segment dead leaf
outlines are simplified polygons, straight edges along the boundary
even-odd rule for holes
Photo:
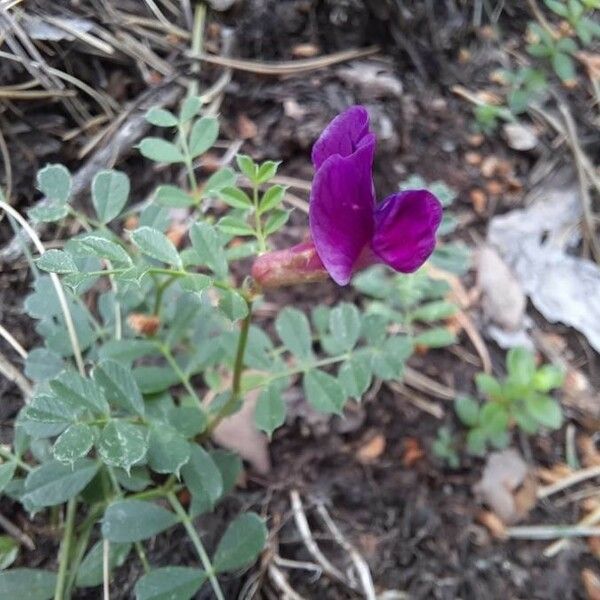
[[[256,136],[258,132],[258,128],[254,121],[253,121],[248,117],[244,114],[240,114],[237,118],[237,131],[240,138],[244,140],[252,139]]]
[[[493,247],[485,245],[478,249],[475,260],[477,268],[477,286],[481,289],[482,297],[481,303],[485,319],[493,322],[502,328],[511,331],[517,331],[523,327],[523,318],[525,313],[526,299],[520,284],[510,269]]]
[[[535,130],[531,127],[521,123],[515,122],[513,123],[506,123],[503,127],[503,132],[507,140],[508,145],[514,150],[523,151],[527,151],[536,147],[538,143],[538,138]]]
[[[588,568],[584,568],[581,573],[581,577],[582,581],[586,594],[587,600],[600,600],[600,578],[592,569]]]
[[[390,67],[385,64],[365,61],[357,61],[346,67],[343,67],[338,70],[338,76],[347,84],[359,87],[362,90],[371,98],[400,97],[403,92],[403,87],[402,83],[394,73]]]
[[[506,539],[506,529],[504,524],[500,518],[495,513],[486,510],[482,510],[477,514],[476,519],[479,523],[485,526],[489,530],[493,537],[500,539]]]
[[[573,473],[572,469],[565,463],[558,463],[549,468],[536,468],[536,474],[539,480],[547,485],[551,485],[569,476]]]
[[[166,233],[167,238],[173,243],[176,248],[179,248],[187,232],[187,227],[182,223],[176,223],[171,225]]]
[[[254,413],[260,390],[252,390],[245,395],[241,409],[237,412],[223,420],[215,429],[212,434],[212,439],[219,445],[238,454],[251,465],[256,472],[262,475],[269,473],[271,466],[267,436],[256,428],[254,420]],[[214,394],[207,399],[208,404],[214,398]]]
[[[586,467],[600,466],[600,454],[592,437],[587,435],[580,435],[577,440],[577,444],[580,451],[583,465]]]
[[[485,187],[487,192],[492,196],[497,196],[501,195],[504,191],[505,187],[502,182],[496,179],[492,179],[486,183]]]
[[[487,197],[484,191],[480,188],[476,188],[470,191],[469,196],[474,209],[477,214],[480,215],[484,214],[487,207]]]
[[[370,464],[378,459],[384,452],[386,445],[385,437],[381,434],[376,434],[367,441],[362,443],[356,454],[356,457],[359,462],[363,464]]]
[[[403,450],[402,463],[405,468],[411,468],[424,457],[425,453],[418,439],[413,437],[409,437],[404,440],[403,445],[404,446]]]
[[[482,155],[477,152],[470,151],[465,153],[465,161],[468,165],[475,166],[481,164],[482,160]]]
[[[485,139],[483,135],[481,134],[472,134],[467,137],[467,141],[470,146],[474,147],[478,147],[482,145]]]
[[[124,223],[124,228],[127,230],[133,230],[137,228],[139,224],[139,219],[137,215],[131,215],[126,218],[126,219]]]
[[[515,449],[510,448],[499,452],[494,452],[489,455],[481,479],[474,487],[474,491],[497,515],[506,524],[512,524],[523,518],[535,502],[535,483],[525,481],[530,474],[528,467],[520,455]],[[533,483],[533,501],[531,501],[531,487]],[[519,488],[525,489],[525,492],[519,495]]]
[[[135,333],[143,335],[151,336],[155,334],[160,326],[160,320],[158,316],[149,314],[139,313],[132,313],[127,317],[127,322],[129,326]]]

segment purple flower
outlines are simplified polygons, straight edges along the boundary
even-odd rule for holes
[[[397,271],[408,273],[417,270],[431,254],[435,246],[435,235],[442,216],[441,204],[434,195],[425,190],[413,190],[395,193],[376,206],[372,176],[372,166],[376,140],[374,134],[370,133],[368,113],[364,107],[355,105],[336,117],[324,131],[313,147],[312,159],[316,170],[311,193],[309,212],[311,234],[318,254],[324,266],[334,280],[341,285],[348,284],[355,269],[377,262],[383,262]]]
[[[391,195],[377,206],[375,198],[372,170],[376,140],[374,134],[369,131],[369,116],[364,106],[353,106],[332,120],[313,147],[312,160],[316,171],[312,186],[309,209],[309,217],[312,240],[285,250],[265,254],[257,258],[253,266],[252,275],[259,285],[264,288],[323,279],[329,275],[340,285],[347,285],[355,271],[375,263],[385,263],[397,271],[407,273],[417,270],[433,252],[436,232],[442,218],[442,207],[436,197],[426,190],[408,190]]]

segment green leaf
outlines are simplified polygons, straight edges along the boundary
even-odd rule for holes
[[[219,190],[218,195],[221,200],[233,208],[248,209],[253,207],[252,201],[248,195],[238,187],[228,186]]]
[[[486,433],[488,437],[497,435],[507,431],[509,423],[509,416],[503,405],[495,402],[488,402],[481,407],[479,415],[479,427]]]
[[[535,390],[542,392],[548,392],[555,388],[559,388],[563,385],[565,377],[563,370],[550,364],[546,364],[539,368],[534,374],[533,383]]]
[[[286,191],[286,187],[279,185],[275,185],[271,187],[263,194],[259,204],[258,214],[260,215],[277,207],[283,200]]]
[[[153,483],[147,468],[142,466],[138,467],[133,467],[129,473],[122,469],[116,468],[114,470],[115,475],[118,482],[122,487],[129,491],[136,492],[142,491]]]
[[[360,336],[361,326],[360,314],[357,308],[353,304],[347,303],[341,303],[331,311],[329,318],[329,327],[337,345],[341,352],[352,350],[356,344]]]
[[[448,329],[443,327],[436,327],[421,333],[414,338],[414,342],[415,344],[424,346],[428,348],[442,348],[453,344],[457,342],[456,335]]]
[[[487,440],[487,434],[483,429],[479,428],[474,428],[469,431],[466,439],[468,452],[479,457],[485,453]]]
[[[276,209],[269,214],[269,215],[264,226],[264,231],[265,235],[270,235],[278,230],[287,222],[289,218],[290,212],[285,210]]]
[[[11,537],[7,535],[0,535],[0,571],[5,570],[13,564],[17,558],[19,553],[19,543]]]
[[[285,307],[278,315],[275,322],[275,328],[278,335],[286,348],[297,358],[304,361],[311,359],[313,355],[312,348],[312,340],[310,328],[308,320],[304,313],[292,307]]]
[[[101,237],[91,235],[77,240],[78,245],[84,250],[97,257],[107,259],[116,265],[123,266],[132,266],[132,261],[130,257],[123,247],[116,243]]]
[[[229,235],[236,236],[251,236],[255,235],[254,229],[243,220],[243,219],[228,215],[220,219],[218,223],[218,226],[220,230]]]
[[[482,394],[487,396],[491,399],[494,400],[502,397],[502,386],[494,377],[485,373],[478,373],[475,377],[475,381],[478,391]]]
[[[427,322],[441,320],[452,316],[457,313],[458,308],[454,303],[442,300],[440,301],[435,301],[424,304],[411,312],[412,319]]]
[[[19,423],[24,429],[26,433],[35,439],[46,437],[51,437],[59,434],[86,409],[82,406],[49,394],[37,394],[33,398],[30,404],[24,408],[20,414]]]
[[[35,348],[29,352],[25,364],[24,372],[27,377],[37,382],[46,381],[54,377],[64,369],[64,363],[60,355],[46,348]]]
[[[223,450],[212,450],[209,454],[220,471],[223,483],[223,488],[222,497],[233,490],[239,478],[240,474],[243,470],[242,460],[237,454]]]
[[[558,429],[562,426],[563,420],[562,410],[560,404],[554,399],[548,396],[536,394],[526,399],[526,407],[529,414],[532,417],[542,425],[550,429]]]
[[[56,585],[57,575],[53,572],[37,569],[25,568],[18,568],[0,572],[0,598],[8,600],[49,600],[53,598]]]
[[[0,492],[10,483],[13,477],[16,470],[16,462],[10,461],[0,465]]]
[[[175,185],[166,184],[158,187],[154,196],[154,201],[159,205],[167,207],[184,208],[193,206],[197,204],[197,201],[189,194]]]
[[[72,464],[67,465],[60,462],[51,460],[46,462],[29,473],[25,481],[24,494],[21,501],[29,503],[36,507],[54,506],[65,502],[82,491],[98,472],[99,462],[83,458]]]
[[[146,120],[153,125],[161,127],[172,127],[177,126],[178,120],[176,116],[168,110],[158,107],[152,107],[147,112],[145,116]]]
[[[53,392],[60,398],[68,402],[74,406],[86,408],[96,413],[107,414],[109,411],[109,407],[100,387],[94,382],[81,376],[74,372],[70,371],[66,371],[50,382],[50,386]]]
[[[202,105],[201,99],[197,96],[189,96],[185,98],[182,104],[179,117],[181,122],[184,123],[191,119],[197,115]]]
[[[259,184],[265,183],[271,179],[276,175],[278,168],[281,163],[280,161],[266,161],[262,163],[258,169],[256,177],[256,182]]]
[[[562,2],[558,0],[544,0],[544,3],[547,7],[558,15],[564,18],[568,17],[569,13],[567,6]]]
[[[105,360],[98,364],[93,370],[92,375],[94,379],[102,389],[108,401],[112,403],[118,407],[131,413],[143,416],[145,411],[143,399],[132,372],[131,368],[125,366],[113,360]]]
[[[69,199],[72,183],[71,176],[67,168],[60,164],[49,164],[37,172],[37,187],[48,199],[65,204]]]
[[[196,406],[176,406],[169,411],[168,418],[171,425],[186,438],[191,438],[205,431],[207,424],[207,415]]]
[[[194,158],[206,152],[209,148],[213,146],[217,139],[219,131],[219,124],[217,119],[213,117],[202,117],[193,124],[189,138],[189,147],[191,155]]]
[[[236,162],[240,171],[252,182],[256,182],[258,167],[255,163],[249,156],[241,154],[236,155]]]
[[[207,578],[206,573],[200,569],[189,567],[173,566],[155,569],[141,577],[135,585],[135,594],[136,600],[188,600],[194,596]]]
[[[154,536],[177,523],[178,519],[176,515],[164,508],[153,503],[132,499],[127,500],[119,500],[109,505],[105,512],[101,528],[103,537],[112,542],[123,543],[140,541]]]
[[[191,292],[201,292],[209,288],[213,284],[212,280],[209,276],[199,273],[191,273],[180,279],[179,283],[182,289]]]
[[[134,339],[124,339],[120,340],[110,340],[103,345],[99,351],[99,355],[100,359],[112,359],[127,362],[131,362],[139,358],[159,353],[156,343],[150,340]]]
[[[104,428],[100,436],[99,442],[97,446],[98,452],[104,463],[108,465],[122,468],[129,472],[130,468],[145,457],[148,447],[147,434],[147,430],[143,427],[119,420],[111,420]]]
[[[113,170],[106,170],[98,172],[92,182],[92,200],[97,216],[102,223],[107,223],[118,217],[128,200],[130,189],[130,184],[128,176],[124,172]]]
[[[533,380],[536,370],[535,360],[534,356],[530,351],[523,347],[509,349],[506,360],[506,364],[509,377],[512,383],[523,386],[529,386]]]
[[[218,545],[212,562],[216,572],[233,571],[250,564],[255,561],[265,545],[267,537],[267,530],[262,519],[254,513],[246,513],[237,517],[228,527]]]
[[[67,216],[69,212],[68,204],[57,201],[45,201],[28,210],[28,214],[31,220],[38,222],[54,222],[62,219]]]
[[[552,65],[555,72],[563,82],[572,81],[576,79],[575,66],[573,60],[568,54],[561,52],[557,52],[552,57]]]
[[[189,512],[193,515],[196,515],[211,509],[222,495],[223,489],[223,482],[220,471],[209,454],[202,447],[194,443],[190,445],[190,457],[187,463],[182,467],[181,472],[184,481],[189,490],[192,495],[192,505]]]
[[[362,357],[356,356],[343,363],[338,372],[338,378],[344,390],[345,394],[359,400],[369,387],[372,380],[372,375],[371,362],[366,356]]]
[[[180,383],[179,377],[171,367],[141,366],[133,370],[134,377],[139,388],[142,394],[154,394],[165,391],[172,386]]]
[[[475,427],[479,420],[479,404],[476,400],[469,396],[457,396],[454,403],[455,412],[462,423],[468,427]]]
[[[77,571],[76,585],[79,587],[95,587],[101,585],[103,581],[103,541],[98,541],[87,554],[81,563]],[[132,543],[111,543],[109,547],[109,572],[118,567],[122,566],[125,562],[132,548]]]
[[[64,251],[55,249],[51,249],[46,251],[35,261],[37,266],[42,270],[61,274],[78,273],[78,269],[71,255]]]
[[[282,391],[277,386],[269,385],[261,393],[258,399],[255,410],[255,422],[258,428],[266,432],[270,439],[274,430],[281,426],[285,422],[286,408],[285,402],[282,396]]]
[[[217,194],[224,188],[233,186],[235,184],[236,176],[233,170],[228,167],[220,169],[211,175],[204,183],[202,187],[202,196],[206,198]]]
[[[151,227],[143,226],[131,232],[131,238],[134,244],[140,249],[142,253],[154,259],[181,268],[181,260],[177,251],[173,243],[161,232]]]
[[[200,260],[204,262],[219,278],[225,278],[228,270],[228,266],[220,235],[218,231],[211,224],[204,222],[193,223],[193,225],[190,230],[190,238],[194,249]]]
[[[319,412],[327,413],[342,414],[342,410],[346,400],[346,396],[340,383],[332,376],[318,369],[314,369],[305,374],[303,382],[304,390],[307,399],[312,406]]]
[[[148,463],[151,469],[158,473],[173,473],[179,476],[179,469],[188,461],[190,454],[190,446],[183,436],[176,430],[163,423],[151,423],[147,456]]]
[[[248,305],[246,301],[239,293],[234,290],[221,290],[220,292],[219,309],[224,313],[226,317],[233,321],[235,321],[246,317],[248,313]]]
[[[154,137],[147,137],[142,140],[139,145],[139,149],[142,155],[147,158],[156,162],[169,164],[176,163],[185,163],[185,158],[182,153],[176,145],[160,138]]]
[[[76,423],[71,425],[59,436],[54,445],[52,451],[54,458],[63,463],[71,464],[88,454],[94,443],[94,433],[91,427],[84,423]]]
[[[382,349],[378,349],[374,352],[373,359],[373,371],[376,376],[385,380],[398,379],[403,376],[405,361],[411,356],[413,349],[413,343],[409,337],[401,335],[389,337],[385,342]]]

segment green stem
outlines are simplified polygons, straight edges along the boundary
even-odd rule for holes
[[[189,374],[187,374],[181,369],[170,350],[167,346],[162,344],[158,347],[171,367],[173,369],[188,392],[192,397],[200,410],[204,413],[204,408],[202,402],[190,382]]]
[[[252,187],[253,193],[253,199],[255,220],[256,234],[257,239],[259,246],[259,252],[263,253],[267,251],[266,242],[263,230],[262,229],[262,222],[259,213],[259,196],[258,185],[254,182]]]
[[[60,558],[55,589],[54,600],[68,600],[65,592],[65,588],[68,565],[73,534],[75,516],[77,503],[76,498],[73,498],[68,501],[67,506],[66,522],[60,549]]]
[[[193,165],[193,158],[190,153],[189,147],[187,141],[187,133],[184,126],[180,123],[178,126],[180,144],[185,160],[185,164],[192,193],[195,198],[196,196],[198,187]]]
[[[155,304],[153,314],[159,316],[162,300],[164,293],[169,286],[175,281],[177,277],[176,275],[173,275],[157,285],[156,292]]]
[[[188,515],[174,494],[170,492],[168,499],[171,505],[181,520],[196,550],[211,584],[217,600],[225,600],[225,598],[215,574],[213,566],[207,553]]]
[[[0,456],[10,461],[14,461],[19,467],[28,472],[32,471],[34,467],[32,467],[23,461],[17,456],[8,450],[0,446]]]
[[[232,391],[230,399],[224,404],[216,415],[212,419],[208,425],[206,430],[203,434],[203,438],[209,437],[212,432],[237,403],[242,395],[241,385],[241,381],[244,365],[244,360],[248,339],[249,330],[252,318],[252,301],[246,299],[248,309],[248,313],[242,322],[237,347],[234,365],[232,384]]]

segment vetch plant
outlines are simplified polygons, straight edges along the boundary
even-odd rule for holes
[[[139,151],[149,159],[185,169],[188,186],[159,185],[151,203],[138,213],[127,212],[131,187],[126,173],[105,169],[92,180],[90,211],[83,212],[71,205],[71,177],[66,167],[51,164],[38,172],[37,183],[46,200],[29,213],[32,220],[77,222],[82,231],[58,249],[46,250],[24,218],[1,199],[0,204],[27,231],[40,255],[32,262],[33,290],[24,303],[44,344],[28,353],[24,373],[35,382],[34,394],[17,416],[12,448],[1,447],[0,490],[33,514],[66,505],[57,571],[18,569],[0,572],[0,597],[25,597],[33,585],[38,598],[69,599],[76,587],[108,586],[111,572],[136,554],[145,573],[134,586],[137,600],[162,597],[191,598],[207,581],[217,599],[224,598],[218,576],[252,565],[266,544],[267,530],[263,519],[251,511],[237,516],[224,531],[214,552],[209,553],[192,520],[211,509],[232,490],[243,466],[238,456],[214,447],[210,437],[223,420],[239,410],[250,392],[258,393],[255,424],[270,435],[285,422],[284,390],[299,376],[308,402],[318,411],[341,414],[349,398],[360,399],[374,377],[398,380],[418,338],[389,326],[389,318],[344,302],[334,307],[317,306],[308,317],[293,306],[284,308],[275,319],[276,342],[252,322],[254,309],[264,288],[331,277],[345,284],[356,270],[380,261],[402,272],[415,271],[433,251],[442,207],[431,191],[403,191],[375,206],[371,168],[375,142],[365,109],[356,106],[334,120],[315,145],[313,159],[317,168],[311,199],[310,225],[313,238],[299,249],[272,251],[270,236],[287,222],[288,211],[282,208],[285,187],[269,184],[277,172],[278,162],[255,163],[249,156],[237,156],[238,173],[226,166],[199,182],[195,162],[218,138],[218,120],[198,115],[203,107],[199,98],[187,97],[177,115],[161,107],[148,111],[147,120],[173,135],[172,141],[152,136],[141,141]],[[199,561],[193,566],[149,564],[143,542],[179,525],[186,531]],[[233,263],[254,255],[253,279],[235,274]],[[442,316],[448,312],[431,306],[412,312],[411,321]],[[184,222],[172,224],[170,208],[188,208]]]

